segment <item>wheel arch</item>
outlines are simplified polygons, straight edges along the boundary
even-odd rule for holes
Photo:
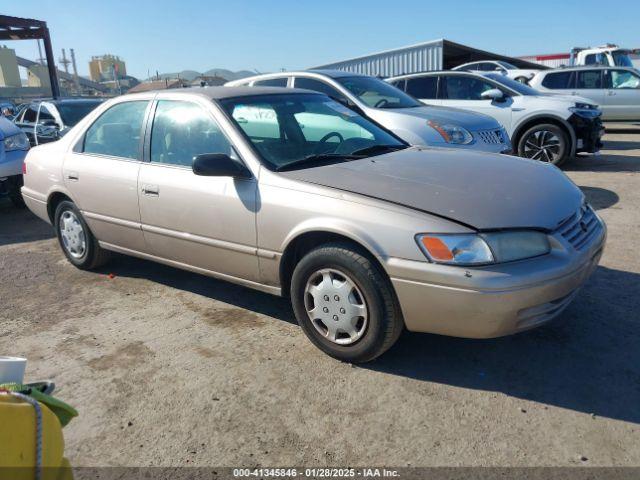
[[[512,144],[516,152],[517,150],[521,135],[530,128],[538,124],[548,123],[556,125],[562,129],[569,136],[570,144],[570,149],[569,156],[572,157],[576,155],[576,146],[577,140],[575,132],[573,128],[567,120],[557,116],[546,114],[540,114],[525,119],[518,124],[512,136]]]
[[[338,242],[342,242],[351,246],[360,253],[366,256],[379,267],[382,273],[387,274],[381,260],[382,253],[379,246],[362,236],[346,230],[334,227],[318,226],[299,230],[291,234],[285,242],[279,264],[279,277],[282,296],[289,296],[291,276],[296,265],[305,254],[323,244]]]
[[[46,204],[47,206],[47,213],[52,225],[54,222],[54,217],[56,209],[60,202],[67,200],[68,201],[73,202],[73,199],[65,192],[58,190],[56,190],[49,193]]]

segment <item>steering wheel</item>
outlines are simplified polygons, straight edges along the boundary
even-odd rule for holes
[[[374,108],[380,108],[388,104],[389,104],[388,100],[384,99],[380,99],[379,101],[375,103]]]
[[[339,142],[338,146],[344,142],[344,137],[338,132],[332,131],[334,132],[330,132],[321,138],[318,144],[315,149],[316,152],[319,152],[324,146],[329,139],[333,137],[337,137],[339,141]]]

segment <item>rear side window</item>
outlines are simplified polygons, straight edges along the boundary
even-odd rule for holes
[[[434,76],[429,77],[411,78],[407,79],[406,92],[416,98],[423,99],[437,99],[437,87],[438,77]]]
[[[132,101],[117,104],[105,111],[88,129],[85,135],[83,152],[125,158],[138,159],[142,126],[148,101]]]
[[[222,132],[218,125],[208,113],[201,107],[194,103],[179,101],[161,101],[157,105],[151,133],[151,162],[190,167],[196,155],[211,153],[221,153],[232,155],[231,145]]]
[[[289,78],[285,77],[283,78],[279,78],[260,80],[254,82],[252,86],[261,86],[282,87],[286,87],[287,85],[288,79]]]
[[[599,89],[603,87],[602,82],[602,77],[601,70],[588,70],[586,71],[579,71],[577,74],[577,78],[576,89]]]
[[[566,89],[571,88],[573,72],[564,71],[566,72],[549,73],[543,77],[542,86],[549,89]]]

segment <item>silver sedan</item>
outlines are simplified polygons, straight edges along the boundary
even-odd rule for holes
[[[496,337],[539,326],[561,313],[599,263],[607,230],[578,188],[555,166],[503,155],[410,146],[396,136],[326,96],[308,91],[267,88],[205,88],[121,96],[100,106],[59,141],[32,149],[26,158],[24,198],[31,211],[53,225],[66,258],[80,269],[94,269],[108,260],[111,251],[149,259],[290,298],[299,324],[312,342],[327,354],[348,362],[370,361],[391,347],[403,329],[474,338]]]

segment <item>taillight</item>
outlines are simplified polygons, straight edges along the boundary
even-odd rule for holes
[[[23,162],[22,167],[22,174],[25,175],[27,174],[27,167],[26,162]]]

